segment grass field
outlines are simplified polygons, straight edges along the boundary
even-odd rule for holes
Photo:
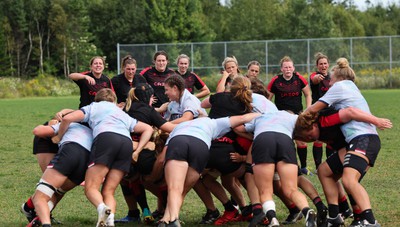
[[[0,150],[0,162],[1,166],[0,175],[0,226],[24,226],[28,223],[25,218],[19,211],[20,205],[32,194],[41,174],[34,155],[32,155],[32,130],[36,125],[46,122],[54,113],[63,108],[76,108],[78,104],[78,97],[42,98],[8,99],[0,100],[1,123],[0,128],[1,137]],[[398,153],[398,141],[400,118],[400,106],[397,102],[400,98],[400,90],[370,90],[362,92],[369,103],[371,110],[375,115],[392,119],[395,128],[390,130],[380,131],[382,146],[376,165],[364,178],[363,182],[371,197],[371,202],[377,219],[384,226],[400,226],[400,210],[397,206],[400,202],[400,169],[400,159]],[[78,187],[67,194],[53,213],[55,217],[63,222],[63,226],[94,226],[97,219],[97,214],[94,207],[89,203],[84,195],[82,187]],[[205,211],[204,207],[194,193],[190,192],[182,208],[181,219],[185,222],[185,226],[195,226]],[[119,189],[117,193],[118,208],[116,218],[125,216],[127,209]],[[281,203],[277,201],[278,220],[284,219],[287,214]],[[315,175],[308,178],[312,180],[322,195],[322,190]],[[155,198],[148,193],[150,207],[155,209]],[[308,161],[313,165],[312,158],[312,152],[309,151]],[[247,226],[246,222],[229,226]],[[119,226],[143,226],[135,224],[133,225],[116,225]],[[222,205],[216,202],[222,212]]]

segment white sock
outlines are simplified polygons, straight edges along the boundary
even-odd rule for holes
[[[267,200],[269,201],[265,201],[262,205],[263,209],[263,211],[265,214],[270,210],[276,211],[276,209],[275,204],[273,200]]]
[[[104,208],[105,207],[107,206],[103,203],[102,203],[98,205],[97,208],[98,213],[100,213]]]

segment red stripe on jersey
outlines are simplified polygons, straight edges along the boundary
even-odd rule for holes
[[[339,113],[337,113],[327,116],[320,116],[319,121],[322,127],[328,127],[340,124],[342,123],[339,116]]]
[[[278,76],[274,76],[269,83],[267,87],[267,90],[271,92],[272,87],[274,83],[278,78]]]

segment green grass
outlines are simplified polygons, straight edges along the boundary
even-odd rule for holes
[[[1,139],[0,148],[0,183],[0,226],[26,226],[26,218],[19,211],[20,205],[34,192],[35,186],[41,175],[36,159],[32,152],[32,142],[33,136],[31,132],[35,126],[46,121],[59,110],[63,108],[76,108],[78,104],[78,96],[71,97],[41,98],[7,99],[0,100],[0,111],[1,115],[0,126]],[[400,226],[400,211],[398,207],[400,199],[399,181],[400,177],[398,151],[398,141],[400,118],[398,101],[400,97],[400,90],[370,90],[362,92],[369,103],[372,112],[378,116],[390,118],[394,125],[394,129],[380,131],[382,146],[376,165],[364,178],[363,183],[370,195],[373,209],[376,217],[383,226]],[[54,212],[54,216],[62,221],[65,226],[94,226],[97,219],[95,208],[90,204],[84,195],[82,187],[78,187],[66,195]],[[205,211],[204,206],[192,191],[190,192],[184,203],[181,214],[181,219],[189,226],[195,226]],[[118,204],[116,218],[122,217],[128,212],[119,189],[116,196]],[[278,220],[286,218],[286,210],[277,199],[277,206]],[[150,207],[154,209],[156,205],[154,196],[148,193]],[[310,178],[322,195],[322,190],[315,176]],[[309,151],[308,159],[309,165],[313,164],[311,151]],[[247,223],[239,223],[235,226],[247,226]],[[222,205],[215,201],[219,208],[223,210]],[[145,226],[136,224],[127,226]],[[303,226],[302,221],[301,224],[291,226]]]

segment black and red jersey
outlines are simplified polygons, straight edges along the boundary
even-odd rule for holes
[[[92,72],[88,71],[86,72],[80,73],[91,77],[95,80],[95,85],[90,85],[87,81],[86,79],[82,79],[74,81],[79,87],[80,89],[80,101],[79,108],[90,104],[95,101],[94,100],[96,94],[100,89],[105,88],[109,88],[113,90],[114,90],[112,84],[111,80],[106,76],[103,73],[99,79],[95,77],[94,76]]]
[[[280,74],[272,78],[267,87],[268,91],[274,93],[275,99],[275,104],[279,110],[289,110],[297,114],[303,110],[302,99],[302,89],[308,85],[307,80],[297,72],[294,72],[290,80],[285,79],[282,74]]]
[[[123,73],[116,76],[111,79],[117,98],[117,103],[124,102],[126,101],[130,89],[136,86],[141,83],[147,83],[146,79],[142,76],[139,74],[135,74],[132,82],[128,81],[125,76],[124,73]]]
[[[339,115],[339,111],[332,108],[325,108],[319,112],[318,121],[318,125],[320,133],[319,136],[318,140],[322,141],[329,145],[335,150],[339,150],[339,149],[347,146],[347,141],[346,143],[345,138],[341,130],[341,127],[343,124],[340,119]]]
[[[175,74],[175,71],[171,69],[167,68],[164,72],[160,72],[156,70],[154,66],[150,67],[148,67],[142,70],[140,73],[146,80],[149,85],[153,87],[154,91],[154,94],[157,99],[157,102],[152,105],[155,107],[159,107],[164,103],[169,101],[168,97],[165,94],[165,90],[164,85],[165,79],[171,75]]]
[[[313,72],[310,76],[310,86],[312,94],[312,103],[315,103],[321,97],[326,93],[329,88],[330,78],[330,74],[328,73],[325,77],[320,83],[316,84],[312,83],[312,79],[317,75],[319,74],[323,75],[323,74],[317,71],[318,72]]]
[[[176,71],[176,74],[180,75],[184,78],[185,82],[185,88],[192,94],[194,94],[194,88],[198,89],[196,90],[201,90],[205,85],[205,84],[198,75],[193,72],[188,71],[184,74],[183,75]]]

